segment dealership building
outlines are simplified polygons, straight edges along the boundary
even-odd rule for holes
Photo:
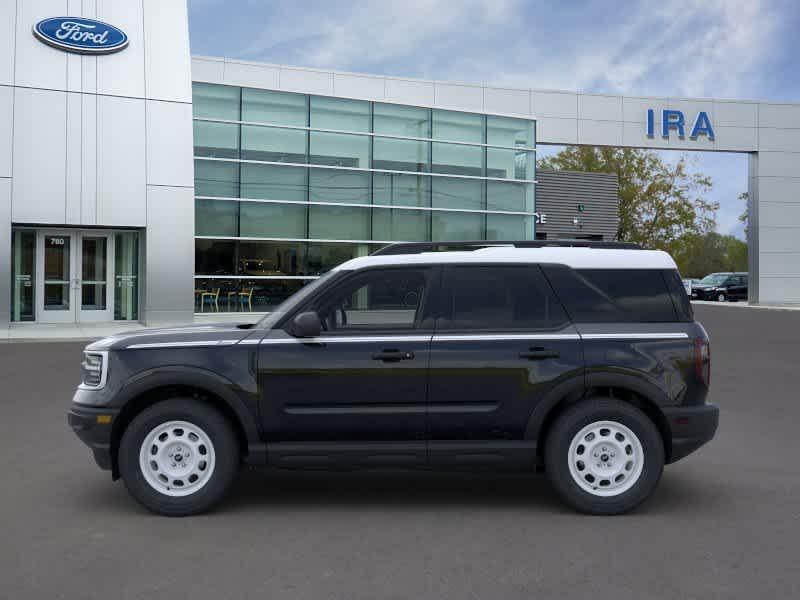
[[[631,97],[411,79],[190,56],[186,0],[17,0],[0,5],[0,324],[140,321],[149,324],[190,322],[197,312],[268,311],[290,293],[342,261],[370,253],[387,242],[574,238],[613,239],[617,220],[617,184],[615,175],[536,171],[536,144],[580,144],[749,153],[751,301],[768,305],[800,302],[800,105],[731,100]]]

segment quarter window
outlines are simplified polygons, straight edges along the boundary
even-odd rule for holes
[[[465,330],[507,330],[552,329],[566,324],[567,318],[565,312],[555,298],[538,266],[466,266],[447,268],[442,289],[444,300],[436,329]]]

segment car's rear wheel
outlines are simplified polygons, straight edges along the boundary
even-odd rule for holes
[[[723,293],[719,293],[717,296],[716,300],[719,302],[725,302],[727,299],[725,294]]]
[[[650,496],[658,484],[664,466],[664,448],[660,433],[648,416],[636,407],[618,400],[603,398],[583,401],[567,409],[554,423],[546,439],[545,458],[547,474],[557,492],[569,504],[581,512],[606,515],[618,514],[630,511]]]
[[[119,463],[120,473],[130,494],[139,502],[153,512],[168,516],[185,516],[206,511],[222,498],[232,482],[238,469],[240,454],[235,434],[227,419],[211,406],[188,398],[175,398],[155,404],[136,416],[125,430],[119,448]]]

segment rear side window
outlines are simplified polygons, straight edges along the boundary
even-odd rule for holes
[[[538,266],[495,266],[449,266],[444,270],[441,300],[437,329],[462,330],[505,330],[550,329],[562,326],[568,322],[566,313],[556,298]]]
[[[575,270],[562,266],[548,266],[543,268],[557,294],[574,322],[673,322],[679,320],[668,285],[661,270],[627,269],[591,269]]]

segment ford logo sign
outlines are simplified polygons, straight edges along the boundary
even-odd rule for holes
[[[85,54],[108,54],[124,49],[128,44],[128,36],[120,29],[104,22],[91,19],[76,17],[51,17],[38,22],[33,28],[33,33],[38,39],[47,44],[64,51]]]

